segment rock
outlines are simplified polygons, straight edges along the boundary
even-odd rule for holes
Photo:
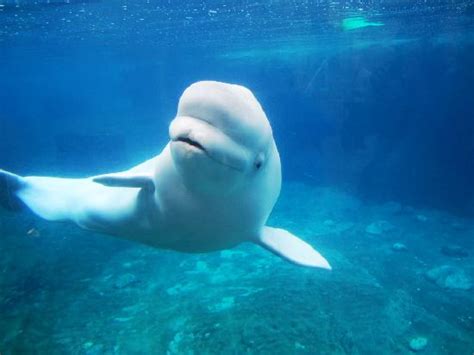
[[[460,246],[456,245],[446,245],[441,248],[441,253],[447,256],[452,257],[466,257],[469,255],[468,251],[464,248]]]
[[[208,306],[208,308],[210,311],[217,312],[223,311],[233,307],[235,303],[235,298],[231,296],[229,297],[223,297],[222,299],[219,303]]]
[[[196,271],[201,272],[208,272],[209,270],[207,263],[202,261],[198,261],[196,264]]]
[[[302,344],[298,342],[295,342],[294,345],[296,350],[304,350],[306,348],[305,345]]]
[[[335,225],[335,223],[332,219],[328,219],[324,221],[323,224],[328,227],[331,227]]]
[[[425,349],[428,343],[428,342],[427,338],[423,337],[414,337],[416,338],[412,338],[409,343],[409,346],[411,350],[416,352],[421,351]]]
[[[462,269],[448,265],[444,265],[437,267],[430,270],[426,273],[426,277],[430,280],[434,282],[440,287],[450,289],[469,290],[472,286],[472,282]]]
[[[194,282],[190,282],[186,284],[183,284],[179,283],[174,286],[167,289],[166,290],[167,294],[171,296],[177,295],[179,294],[193,291],[199,288],[200,286],[198,283]]]
[[[83,349],[85,350],[85,355],[100,355],[105,353],[105,348],[103,344],[91,344],[91,346],[87,348]]]
[[[419,214],[417,216],[416,214],[416,219],[421,222],[425,222],[429,220],[428,219],[425,215]]]
[[[467,229],[465,225],[459,222],[452,222],[451,225],[452,228],[458,230],[463,231],[461,230],[465,230]]]
[[[393,201],[389,201],[382,205],[379,209],[383,211],[388,214],[397,215],[402,213],[403,212],[403,208],[401,204],[397,202]]]
[[[351,229],[355,225],[351,222],[343,221],[338,222],[332,219],[326,219],[321,223],[315,223],[315,224],[311,231],[316,236],[321,236],[329,234],[329,233],[334,234],[340,234],[345,232]]]
[[[182,349],[181,348],[182,343],[184,342],[186,338],[185,333],[181,332],[176,333],[174,337],[168,346],[167,354],[179,354],[183,353]],[[193,335],[190,336],[193,337]]]
[[[115,322],[121,323],[130,322],[128,321],[135,319],[132,317],[117,317],[113,318],[114,323]]]
[[[206,262],[202,261],[197,261],[194,269],[187,271],[185,273],[192,274],[206,273],[210,271],[208,266]]]
[[[384,233],[392,231],[395,227],[389,222],[384,220],[379,220],[368,225],[365,229],[366,233],[368,233],[374,235],[380,235]]]
[[[471,281],[463,271],[459,272],[457,272],[450,275],[444,280],[444,286],[445,288],[454,289],[467,290],[471,289],[472,285]]]
[[[137,277],[134,274],[128,273],[121,275],[116,281],[114,285],[115,287],[120,289],[128,287],[133,284],[137,282],[139,282],[138,281]]]
[[[248,255],[248,253],[238,250],[224,250],[220,252],[220,257],[224,259],[231,259],[246,258]]]
[[[397,251],[406,251],[407,249],[406,245],[402,243],[397,242],[392,245],[392,250]]]

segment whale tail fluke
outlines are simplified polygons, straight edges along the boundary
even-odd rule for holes
[[[17,175],[0,169],[0,205],[6,209],[10,211],[18,211],[22,209],[24,205],[20,198],[18,196],[18,192],[27,184],[22,177]]]

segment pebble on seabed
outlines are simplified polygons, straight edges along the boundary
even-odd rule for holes
[[[410,340],[409,346],[411,350],[416,352],[418,351],[422,351],[427,346],[428,342],[427,338],[423,337],[415,337]]]
[[[416,214],[416,219],[421,222],[426,222],[428,219],[425,215],[419,214],[417,216]]]
[[[406,245],[402,243],[398,242],[397,242],[392,245],[392,250],[397,251],[406,251],[407,249]]]
[[[389,222],[384,220],[380,220],[374,222],[370,224],[365,228],[365,232],[372,235],[381,235],[384,233],[389,232],[394,230],[396,228]]]
[[[440,250],[442,254],[450,257],[454,257],[461,258],[468,257],[469,255],[468,251],[464,248],[460,246],[456,245],[444,245]]]

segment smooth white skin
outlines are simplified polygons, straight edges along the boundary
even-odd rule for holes
[[[179,102],[177,115],[169,127],[170,141],[159,155],[127,171],[82,179],[66,179],[50,177],[22,177],[0,169],[0,203],[8,208],[19,205],[17,197],[38,215],[48,220],[71,221],[84,228],[144,243],[155,247],[187,252],[203,252],[231,248],[244,241],[254,242],[285,259],[298,265],[331,269],[327,260],[309,244],[285,230],[264,225],[279,195],[281,184],[280,160],[269,123],[259,103],[248,89],[237,85],[209,81],[195,83],[185,90]]]
[[[195,83],[186,89],[179,101],[177,116],[170,124],[170,141],[158,156],[118,175],[123,176],[146,175],[152,178],[154,189],[102,186],[91,179],[67,179],[40,177],[25,177],[27,187],[18,191],[18,196],[36,213],[47,220],[70,220],[84,228],[148,244],[156,247],[188,252],[205,252],[233,247],[243,241],[258,241],[265,223],[279,195],[281,184],[281,173],[280,160],[269,122],[259,103],[248,89],[241,86],[208,81]],[[180,140],[186,137],[199,143],[204,150]]]

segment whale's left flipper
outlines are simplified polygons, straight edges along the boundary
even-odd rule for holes
[[[23,178],[17,175],[0,169],[0,205],[6,209],[12,211],[18,211],[22,209],[23,205],[21,200],[17,194],[26,184]]]
[[[325,258],[309,244],[287,231],[283,229],[268,227],[264,227],[258,240],[257,243],[277,255],[293,263],[304,266],[322,268],[331,270],[331,266]]]

